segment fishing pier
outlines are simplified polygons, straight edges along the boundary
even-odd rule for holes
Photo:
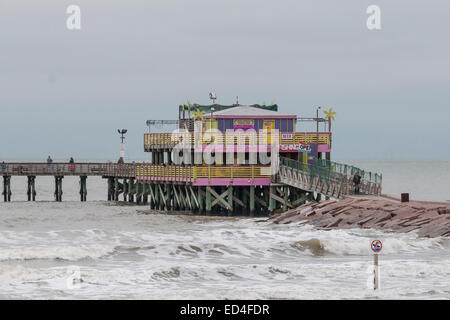
[[[62,179],[66,176],[80,176],[80,201],[87,201],[86,179],[90,176],[100,176],[107,181],[107,201],[124,201],[148,205],[154,210],[167,211],[184,210],[201,214],[246,215],[262,215],[289,210],[307,202],[328,198],[340,199],[352,193],[354,188],[353,177],[357,171],[361,177],[361,193],[368,195],[381,195],[381,175],[365,171],[355,167],[331,161],[332,134],[331,129],[331,118],[300,118],[295,115],[278,113],[278,105],[265,106],[217,105],[204,106],[187,104],[179,106],[179,120],[148,120],[147,125],[161,124],[177,124],[176,132],[150,132],[143,135],[143,150],[150,154],[146,163],[5,163],[2,167],[4,201],[11,201],[11,177],[16,176],[28,176],[27,193],[28,201],[36,201],[36,176],[53,176],[55,180],[55,201],[62,201]],[[316,131],[296,130],[307,122],[316,123]]]
[[[93,163],[78,163],[74,164],[64,163],[54,163],[50,164],[44,163],[14,163],[6,163],[0,168],[0,172],[3,177],[3,189],[2,194],[5,202],[11,201],[12,194],[11,189],[11,178],[14,176],[27,176],[27,187],[26,192],[28,201],[36,201],[36,177],[41,176],[53,176],[55,180],[55,201],[62,201],[63,190],[62,187],[62,181],[65,176],[79,176],[80,180],[80,201],[87,201],[87,188],[86,181],[89,176],[100,176],[108,180],[108,200],[118,200],[118,194],[123,192],[123,183],[118,184],[119,178],[123,181],[127,181],[135,178],[135,165],[131,164]]]

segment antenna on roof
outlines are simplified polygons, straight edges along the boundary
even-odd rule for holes
[[[238,96],[236,96],[236,105],[239,105]]]
[[[211,92],[209,93],[209,97],[212,101],[213,99],[213,104],[215,104],[215,100],[218,98],[216,98],[216,94],[215,92]]]

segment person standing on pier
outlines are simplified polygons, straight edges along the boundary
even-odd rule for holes
[[[73,157],[71,157],[69,161],[70,167],[70,171],[73,172],[75,171],[75,166]]]
[[[3,173],[7,171],[6,170],[7,166],[5,162],[3,161],[1,165],[2,171]]]
[[[355,194],[360,194],[360,188],[361,178],[359,174],[359,172],[356,172],[353,178],[353,182],[355,186]]]
[[[50,158],[50,154],[47,159],[47,169],[49,173],[52,169],[52,163],[53,161],[51,157]]]

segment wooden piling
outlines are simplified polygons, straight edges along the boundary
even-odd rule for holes
[[[232,216],[233,214],[233,188],[230,184],[230,186],[228,186],[228,192],[227,196],[228,204],[230,208],[228,210],[228,216]]]
[[[206,187],[206,194],[205,198],[206,206],[206,214],[209,215],[211,214],[211,208],[212,210],[211,201],[211,192],[209,187]]]
[[[27,176],[28,183],[27,184],[27,200],[30,201],[35,201],[36,192],[35,189],[35,176]]]
[[[135,179],[132,178],[128,179],[128,202],[132,203],[133,201],[134,203],[134,194],[136,193],[134,180]]]
[[[33,177],[32,182],[32,191],[31,189],[32,195],[32,201],[35,201],[36,199],[36,194],[35,181],[35,177]]]
[[[250,216],[254,216],[255,210],[255,186],[250,186],[249,207],[250,212]]]
[[[153,209],[158,210],[162,209],[160,207],[160,198],[158,184],[155,183],[154,186],[155,202],[155,208]]]
[[[55,201],[60,202],[62,201],[62,193],[63,195],[62,186],[62,179],[65,177],[63,176],[55,176],[55,191],[54,193],[55,197]]]
[[[10,202],[11,200],[11,176],[8,176],[4,175],[3,178],[3,189],[4,201],[6,202]]]
[[[129,193],[129,191],[127,179],[123,179],[122,189],[123,195],[123,201],[125,202],[127,201],[127,197]]]
[[[142,185],[142,190],[141,188],[142,194],[142,204],[146,205],[148,202],[148,183],[146,182],[145,181]]]
[[[86,180],[87,182],[87,176],[80,176],[80,200],[83,202],[85,202],[87,198],[87,185]]]
[[[135,196],[136,198],[136,204],[141,204],[142,202],[142,183],[138,181],[135,184],[135,188],[136,192]]]
[[[202,187],[197,187],[197,194],[199,206],[199,213],[202,214],[204,213],[204,193],[202,189]]]
[[[172,188],[170,188],[170,184],[166,183],[165,185],[164,183],[164,191],[166,203],[166,209],[167,211],[171,211],[172,209],[172,201],[171,192]]]
[[[274,197],[272,196],[276,194],[276,190],[274,186],[270,186],[269,192],[269,211],[272,212],[275,210],[276,206],[276,201]]]
[[[108,201],[112,201],[115,200],[115,192],[114,187],[115,189],[114,180],[115,180],[114,177],[109,177],[107,178],[108,184],[108,196],[107,194]]]
[[[119,178],[115,177],[114,179],[113,177],[114,183],[114,200],[117,201],[119,200]]]
[[[149,203],[151,211],[152,210],[154,210],[156,206],[154,192],[154,184],[150,182],[148,185],[148,187],[150,194],[150,198]]]

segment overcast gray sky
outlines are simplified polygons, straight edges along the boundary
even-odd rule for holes
[[[209,104],[208,93],[216,90],[219,104],[232,104],[238,94],[241,105],[275,101],[282,112],[314,117],[316,106],[331,107],[337,112],[333,140],[333,158],[450,158],[450,31],[450,2],[434,0],[372,0],[325,0],[317,1],[279,0],[275,1],[221,0],[130,0],[124,1],[102,0],[0,0],[0,123],[1,127],[0,158],[45,159],[49,153],[55,158],[116,159],[119,154],[119,138],[117,128],[128,128],[126,151],[128,157],[145,158],[142,134],[147,131],[146,119],[176,119],[179,104],[189,99],[193,103]],[[380,5],[382,31],[369,31],[366,26],[366,9],[369,4]],[[81,30],[71,31],[66,28],[66,9],[71,3],[81,6]]]

